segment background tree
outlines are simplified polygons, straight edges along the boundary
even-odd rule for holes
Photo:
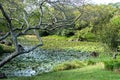
[[[114,16],[110,21],[109,23],[101,25],[101,30],[99,30],[98,34],[99,32],[99,40],[103,41],[102,42],[107,44],[112,50],[116,51],[116,50],[120,44],[120,24],[119,26],[120,22],[120,16]]]
[[[88,41],[90,40],[91,41],[100,41],[100,39],[99,32],[103,32],[101,30],[101,26],[104,24],[110,23],[109,22],[114,15],[116,11],[116,8],[111,7],[113,6],[107,5],[100,5],[88,4],[90,5],[85,5],[84,9],[84,13],[75,23],[74,30],[75,28],[76,32],[75,34],[78,39],[81,38],[83,38]],[[78,12],[77,14],[79,14]],[[98,37],[99,35],[99,39]]]

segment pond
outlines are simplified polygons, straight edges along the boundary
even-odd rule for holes
[[[10,77],[11,76],[30,76],[44,73],[52,71],[52,68],[57,64],[59,64],[65,61],[78,60],[84,60],[88,58],[86,57],[88,53],[82,52],[73,51],[67,50],[45,50],[38,48],[33,51],[29,53],[23,54],[17,57],[10,62],[2,68],[1,69],[2,72],[6,73],[6,75]]]

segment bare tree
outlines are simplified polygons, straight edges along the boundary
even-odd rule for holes
[[[40,46],[44,45],[43,44],[41,38],[37,32],[38,30],[47,29],[53,30],[54,29],[60,27],[68,26],[72,24],[74,24],[75,21],[79,19],[82,14],[83,11],[81,11],[82,9],[76,7],[76,5],[73,5],[75,4],[70,1],[72,0],[33,0],[35,1],[29,0],[9,0],[5,1],[2,1],[0,4],[0,8],[2,16],[2,18],[0,18],[6,22],[6,26],[5,27],[9,30],[5,34],[0,37],[0,41],[5,39],[10,36],[14,45],[15,51],[9,55],[5,57],[1,62],[0,60],[0,67],[1,67],[8,62],[17,56],[26,53],[30,53],[28,52],[32,51]],[[27,35],[27,32],[31,30],[33,30],[35,35],[39,41],[39,44],[38,44],[27,50],[24,49],[24,46],[22,46],[19,44],[18,37],[22,36],[23,35]],[[81,14],[75,17],[69,18],[67,16],[66,12],[67,8],[66,5],[71,7],[71,9],[75,9],[75,8],[82,12],[81,13]],[[29,20],[31,15],[32,14],[37,17],[35,22],[34,23],[34,24]],[[79,4],[80,4],[80,6],[84,5],[84,0],[81,0]],[[39,14],[36,15],[34,12],[36,10],[37,10]],[[43,14],[46,14],[46,10],[48,13],[48,17],[46,18],[46,15]],[[14,23],[15,22],[19,25],[15,25]],[[49,20],[42,20],[45,18]],[[54,11],[49,10],[52,8]],[[25,5],[20,5],[23,4]]]

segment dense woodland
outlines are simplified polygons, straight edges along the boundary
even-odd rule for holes
[[[49,80],[51,77],[51,80],[106,80],[104,79],[113,80],[119,80],[120,66],[120,2],[116,3],[102,4],[94,4],[87,1],[83,0],[78,1],[79,5],[78,5],[70,0],[58,0],[54,1],[50,0],[13,0],[15,1],[10,0],[6,1],[4,0],[0,0],[0,58],[0,78],[5,78],[5,80],[9,79],[10,80]],[[31,76],[29,77],[15,77],[17,76]],[[28,68],[30,71],[27,72]],[[26,73],[26,75],[23,74]]]

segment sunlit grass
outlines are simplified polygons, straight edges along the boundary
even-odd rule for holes
[[[3,45],[5,44],[0,44],[0,46],[1,46],[3,51],[1,52],[4,53],[9,53],[14,51],[14,48],[11,46]]]
[[[20,77],[16,78],[4,79],[5,80],[120,80],[120,78],[119,74],[115,73],[111,71],[108,71],[104,70],[104,66],[103,63],[97,63],[99,64],[87,66],[79,69],[68,70],[56,72],[54,72],[43,74],[37,76],[29,77]]]
[[[74,69],[79,68],[87,66],[87,62],[76,60],[72,60],[74,61],[67,61],[60,64],[56,65],[53,67],[53,71],[60,71]]]
[[[70,41],[71,38],[58,36],[54,35],[52,36],[50,36],[42,37],[43,44],[44,45],[39,48],[46,49],[50,49],[54,50],[52,49],[57,50],[70,50],[84,52],[92,52],[94,51],[100,53],[110,54],[112,52],[108,47],[108,46],[102,43],[98,42],[94,42],[80,41]],[[19,39],[20,41],[25,43],[26,44],[33,45],[38,44],[39,41],[38,40],[34,35],[28,35],[26,36],[20,37]]]

